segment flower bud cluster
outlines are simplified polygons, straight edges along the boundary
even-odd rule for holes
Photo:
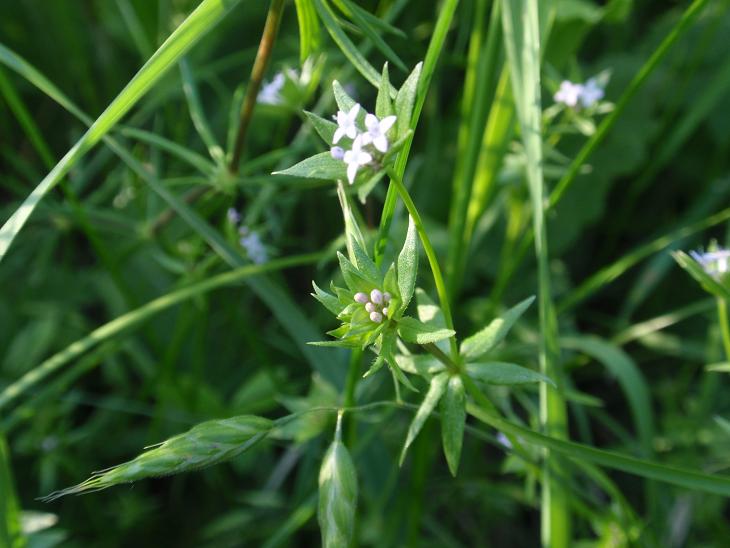
[[[354,300],[363,305],[365,309],[369,314],[370,320],[375,323],[381,323],[383,319],[388,317],[388,306],[391,300],[391,294],[388,292],[383,292],[376,288],[371,291],[369,295],[363,292],[359,292],[354,295]]]

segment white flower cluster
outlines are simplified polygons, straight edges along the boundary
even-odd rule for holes
[[[383,154],[389,150],[389,143],[387,134],[396,121],[396,116],[391,115],[380,120],[374,114],[366,113],[365,120],[365,130],[361,131],[357,124],[357,117],[361,108],[360,104],[355,104],[348,112],[338,111],[336,118],[338,126],[333,137],[333,145],[335,145],[344,137],[352,140],[351,150],[345,150],[339,146],[333,146],[330,151],[333,158],[344,161],[347,165],[347,177],[350,184],[354,183],[358,171],[360,167],[370,164],[378,153]]]
[[[690,255],[696,262],[700,264],[707,274],[713,277],[718,278],[726,274],[730,271],[730,250],[724,249],[717,249],[713,251],[704,252],[690,251]]]
[[[553,97],[556,102],[564,104],[569,107],[574,108],[588,108],[594,105],[604,97],[605,93],[603,89],[596,78],[591,78],[583,84],[571,82],[567,80],[562,82],[559,89]]]
[[[354,300],[359,303],[364,305],[365,310],[369,313],[370,320],[376,323],[381,323],[388,315],[388,304],[391,300],[391,295],[387,292],[382,292],[378,289],[373,289],[369,295],[360,291],[354,295]]]
[[[256,264],[262,264],[268,261],[268,254],[261,238],[258,232],[251,231],[247,226],[243,225],[238,228],[240,238],[239,243],[245,250],[250,260]],[[231,224],[236,225],[241,221],[241,215],[235,208],[229,208],[227,212],[227,218]]]

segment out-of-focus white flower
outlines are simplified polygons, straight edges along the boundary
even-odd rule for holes
[[[365,125],[368,131],[363,134],[363,138],[364,144],[372,143],[377,150],[384,153],[388,150],[388,141],[386,135],[396,121],[396,116],[387,116],[380,121],[375,115],[368,113],[365,118]]]
[[[570,107],[574,107],[577,106],[583,92],[584,87],[582,84],[578,84],[565,80],[561,84],[559,89],[553,97],[556,102],[565,104]]]
[[[285,83],[285,78],[284,74],[280,72],[275,75],[271,82],[265,83],[259,92],[256,100],[260,103],[274,105],[282,105],[283,99],[280,93]]]
[[[713,277],[718,278],[726,274],[730,271],[730,250],[721,248],[712,251],[704,252],[690,251],[690,255],[696,262],[700,264],[707,274]]]
[[[603,98],[605,94],[604,89],[599,84],[596,78],[591,78],[584,84],[580,94],[580,101],[583,107],[587,108],[592,106]]]
[[[240,213],[234,208],[232,207],[227,210],[227,218],[230,223],[235,225],[239,223],[241,218]]]
[[[352,149],[345,152],[342,160],[348,165],[347,170],[347,177],[350,184],[354,184],[358,169],[362,166],[372,162],[372,155],[362,149],[363,144],[361,134],[355,137],[352,145]]]
[[[359,131],[356,125],[356,118],[361,107],[356,103],[350,110],[349,112],[338,111],[336,118],[338,127],[333,136],[333,144],[336,144],[341,138],[345,136],[351,139],[355,139],[358,135]]]
[[[241,246],[245,249],[250,260],[256,264],[260,264],[265,263],[268,259],[268,255],[259,234],[257,232],[249,230],[245,225],[239,228],[239,232],[242,236],[239,241]]]

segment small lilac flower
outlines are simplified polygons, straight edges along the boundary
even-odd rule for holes
[[[561,83],[559,90],[554,94],[554,100],[559,103],[562,103],[570,107],[576,107],[582,95],[584,87],[582,84],[575,84],[566,80]]]
[[[512,449],[512,444],[505,434],[501,432],[497,432],[497,441],[503,446],[508,449]]]
[[[396,116],[387,116],[380,121],[375,115],[368,113],[365,118],[365,124],[367,131],[363,136],[364,143],[369,145],[371,142],[378,151],[385,153],[388,149],[389,144],[386,135],[396,121]]]
[[[347,171],[347,177],[350,184],[354,184],[358,169],[372,161],[372,155],[362,149],[363,144],[362,141],[361,136],[358,135],[353,142],[351,150],[344,152],[343,161],[348,164]]]
[[[718,250],[702,253],[694,251],[690,251],[690,255],[696,262],[700,264],[707,274],[716,278],[728,273],[730,270],[730,250],[726,249],[716,249]]]
[[[283,73],[277,73],[271,82],[264,84],[257,97],[257,101],[264,104],[277,105],[281,104],[283,100],[280,93],[285,83],[285,77]]]
[[[230,223],[235,225],[239,223],[241,218],[240,213],[234,208],[232,207],[228,209],[227,214],[227,218]]]
[[[374,311],[370,313],[370,319],[375,323],[381,323],[383,319],[383,315],[380,312]]]
[[[360,304],[364,304],[368,303],[368,297],[365,293],[361,292],[359,292],[354,295],[354,300]]]
[[[376,305],[372,302],[367,302],[365,305],[365,310],[369,313],[376,312],[377,310]]]
[[[333,144],[336,144],[341,138],[345,136],[351,139],[355,139],[358,134],[358,129],[356,125],[356,119],[360,109],[360,105],[356,103],[350,110],[349,112],[338,111],[336,118],[338,127],[333,136]]]
[[[239,242],[241,246],[245,249],[248,256],[254,264],[260,264],[264,263],[269,259],[265,248],[258,233],[251,231],[243,225],[239,230],[239,232],[242,236]]]
[[[590,78],[583,86],[580,95],[580,101],[583,107],[587,108],[592,106],[603,98],[605,94],[604,90],[598,83],[597,78]]]
[[[332,157],[333,158],[337,160],[343,160],[345,152],[343,148],[338,146],[335,146],[331,148],[330,153]]]

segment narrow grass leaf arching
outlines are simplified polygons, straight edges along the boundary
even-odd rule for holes
[[[10,218],[0,227],[0,262],[3,259],[13,241],[44,195],[64,177],[71,169],[139,100],[186,51],[217,24],[216,23],[241,0],[204,0],[190,15],[169,37],[92,125],[84,135],[39,184]]]

